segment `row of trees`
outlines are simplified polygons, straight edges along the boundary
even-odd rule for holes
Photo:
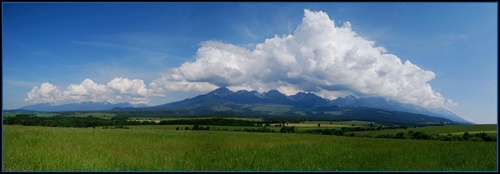
[[[214,118],[208,119],[190,119],[168,120],[164,120],[157,123],[153,121],[134,121],[128,120],[128,117],[113,117],[110,119],[106,119],[95,117],[89,116],[85,117],[65,116],[43,117],[38,117],[33,114],[20,114],[13,117],[6,117],[4,120],[4,124],[9,125],[17,124],[27,126],[38,126],[61,127],[85,127],[108,126],[131,125],[199,125],[212,125],[235,126],[253,126],[255,125],[254,121],[231,119]]]
[[[408,133],[400,132],[394,135],[386,134],[381,134],[374,137],[377,138],[383,138],[406,139],[414,139],[431,140],[454,141],[477,141],[492,142],[496,142],[496,137],[487,134],[483,132],[474,134],[470,134],[469,132],[465,132],[462,136],[449,134],[445,135],[431,134],[427,134],[423,132],[417,131],[415,132],[410,130]],[[341,130],[335,129],[313,129],[298,131],[294,126],[290,127],[285,126],[281,128],[280,133],[301,133],[316,134],[327,135],[348,136],[367,137],[371,137],[371,135],[362,135],[356,134],[352,132],[348,134],[345,130],[339,129]]]
[[[4,124],[9,125],[18,124],[16,125],[31,126],[38,126],[61,127],[86,127],[107,126],[126,125],[130,125],[128,121],[124,120],[116,119],[104,119],[90,116],[86,117],[64,117],[60,116],[48,117],[39,117],[32,115],[19,114],[14,117],[8,117],[4,119]]]
[[[266,127],[262,127],[258,129],[252,129],[246,128],[242,130],[245,132],[277,132],[273,130]]]
[[[344,135],[344,131],[335,129],[310,129],[312,130],[306,130],[301,132],[304,133],[319,134],[326,135],[337,135],[341,136]]]
[[[209,126],[205,127],[204,127],[201,125],[195,125],[190,129],[193,130],[210,130],[210,127]],[[190,130],[189,127],[186,126],[184,129],[185,130]],[[181,128],[179,127],[177,127],[176,130],[181,130]]]
[[[382,126],[374,127],[376,126],[362,127],[342,127],[341,130],[345,132],[365,131],[385,130],[386,129],[406,129],[409,127],[405,126],[399,126],[395,125],[397,126]]]
[[[198,125],[197,124],[193,126],[192,130],[210,130],[210,127],[206,126],[208,127],[202,127],[204,126]]]
[[[461,135],[455,135],[449,134],[445,135],[429,134],[425,134],[427,133],[416,131],[418,132],[409,131],[406,135],[404,132],[400,132],[395,135],[385,134],[383,134],[375,136],[375,138],[385,138],[406,139],[416,139],[433,140],[454,141],[479,141],[492,142],[496,142],[496,137],[492,136],[489,135],[483,132],[474,134],[470,134],[469,132],[464,132],[464,134],[460,136]]]
[[[197,124],[202,125],[213,125],[234,126],[254,126],[255,122],[247,120],[231,119],[215,118],[212,118],[208,119],[185,119],[167,120],[163,120],[156,124],[161,125],[193,125]]]

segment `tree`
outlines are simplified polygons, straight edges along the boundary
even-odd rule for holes
[[[470,132],[464,132],[463,137],[462,135],[463,140],[467,141],[468,139],[469,141],[469,137],[471,137],[469,133]]]
[[[283,126],[280,130],[281,133],[295,133],[297,131],[295,127],[296,126],[287,127],[286,125],[284,128]]]
[[[200,130],[200,125],[197,124],[193,126],[192,130]]]
[[[394,138],[399,139],[404,139],[405,137],[403,132],[401,132],[397,133],[394,137]]]

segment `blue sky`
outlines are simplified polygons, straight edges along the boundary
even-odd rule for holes
[[[102,101],[146,103],[150,105],[157,105],[199,95],[223,85],[235,90],[242,89],[264,91],[275,88],[284,93],[292,94],[298,91],[316,92],[324,97],[333,98],[350,94],[349,90],[335,91],[340,85],[360,96],[378,96],[421,105],[447,107],[460,116],[477,123],[497,123],[498,85],[498,3],[265,3],[237,3],[2,3],[2,67],[3,109],[14,109],[38,102],[54,102],[59,104],[77,101]],[[355,70],[356,65],[387,71],[391,76],[368,76],[364,70]],[[380,60],[390,60],[380,54],[375,47],[384,47],[387,53],[396,56],[401,62],[384,63]],[[325,71],[317,70],[322,65],[337,65],[354,66],[344,75],[332,66],[322,67]],[[345,53],[343,58],[328,57],[338,53]],[[300,61],[313,62],[323,62],[306,66]],[[240,60],[248,60],[256,64],[243,64]],[[333,20],[335,27],[331,27],[326,19]],[[318,43],[331,43],[335,49]],[[380,84],[377,90],[367,84]],[[266,76],[255,73],[252,69],[263,72]],[[367,45],[363,41],[373,41],[374,45]],[[399,91],[394,94],[389,93],[391,88]],[[307,17],[304,9],[308,9],[311,14]],[[281,55],[292,55],[292,60]],[[367,78],[362,82],[351,80]],[[404,76],[398,76],[398,72],[405,72]],[[354,33],[359,37],[345,36]],[[352,45],[358,49],[352,53]],[[340,28],[349,25],[346,30]]]

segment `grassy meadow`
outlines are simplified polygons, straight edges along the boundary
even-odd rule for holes
[[[175,130],[176,125],[156,126],[130,126],[131,129],[73,128],[3,125],[4,133],[3,169],[7,171],[43,170],[54,171],[146,171],[150,170],[175,171],[221,170],[240,171],[302,171],[337,171],[380,171],[384,170],[407,171],[474,171],[497,171],[497,143],[477,142],[384,139],[304,134],[265,133],[218,131]]]
[[[157,123],[164,120],[181,120],[200,119],[207,119],[220,118],[218,117],[204,117],[186,118],[182,117],[178,118],[170,118],[152,117],[131,117],[127,120],[134,121],[154,121]],[[223,119],[235,119],[239,120],[256,121],[262,121],[262,118],[246,118],[230,117],[226,117]]]
[[[59,115],[59,113],[51,113],[47,112],[33,113],[17,112],[3,112],[3,117],[13,117],[19,114],[34,114],[38,117],[52,117],[56,115]]]
[[[487,134],[492,135],[496,135],[497,129],[497,125],[495,124],[478,124],[476,125],[456,125],[436,126],[418,127],[414,128],[402,129],[392,129],[376,131],[362,131],[354,132],[354,133],[362,135],[370,135],[374,136],[384,134],[389,134],[394,135],[400,132],[408,133],[406,132],[411,131],[417,132],[416,131],[424,132],[428,134],[436,134],[445,135],[449,133],[450,134],[460,135],[464,133],[464,132],[475,133],[485,132]]]

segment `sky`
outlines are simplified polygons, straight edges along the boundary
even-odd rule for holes
[[[33,104],[51,102],[57,105],[85,101],[158,105],[193,97],[224,86],[232,90],[255,90],[261,92],[276,89],[289,96],[301,91],[310,92],[329,99],[351,95],[359,97],[379,97],[429,108],[443,107],[450,110],[466,120],[481,124],[488,123],[496,125],[498,112],[498,3],[341,3],[337,2],[309,3],[292,2],[288,3],[239,2],[227,3],[136,2],[78,3],[25,3],[2,2],[2,109],[14,109]]]

